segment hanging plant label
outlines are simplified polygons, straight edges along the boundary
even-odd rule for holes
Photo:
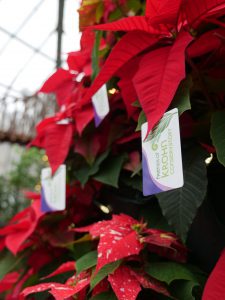
[[[161,119],[146,138],[148,126],[147,122],[143,124],[141,129],[142,133],[142,159],[143,181],[143,193],[145,196],[159,193],[178,188],[183,186],[183,173],[181,151],[180,136],[178,112],[177,107],[165,113]]]
[[[95,122],[96,127],[98,127],[102,121],[109,112],[109,105],[107,89],[106,84],[104,84],[96,93],[92,98],[92,102],[94,110]]]
[[[52,173],[51,168],[46,168],[42,169],[41,176],[41,187],[42,185],[41,194],[41,209],[43,212],[60,211],[65,209],[66,195],[66,167],[65,165],[61,165],[57,170],[53,176],[52,177]]]

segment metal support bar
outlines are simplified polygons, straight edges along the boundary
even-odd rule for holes
[[[64,7],[65,0],[59,0],[58,17],[58,21],[57,30],[58,34],[57,47],[57,55],[56,64],[56,68],[60,68],[62,63],[61,57],[62,47],[62,43],[63,25]]]
[[[18,41],[27,47],[31,49],[35,52],[38,53],[47,59],[51,61],[55,61],[51,57],[44,53],[40,51],[41,50],[34,47],[14,34],[9,32],[9,31],[4,28],[0,26],[0,31],[1,31]]]
[[[38,10],[44,2],[44,0],[40,0],[38,4],[34,7],[30,13],[21,24],[14,33],[14,36],[17,36],[20,31],[26,26],[29,21]],[[12,40],[13,39],[10,35],[9,38],[0,50],[0,54],[2,54],[5,50]]]

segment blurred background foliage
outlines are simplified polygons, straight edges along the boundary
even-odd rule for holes
[[[24,191],[27,190],[35,192],[39,192],[41,187],[40,184],[40,178],[41,168],[48,166],[48,159],[44,151],[36,148],[23,149],[19,159],[15,159],[12,164],[11,170],[7,173],[0,176],[0,226],[2,226],[14,215],[29,204],[29,200],[26,199],[24,195]],[[15,151],[20,152],[19,146],[15,145]]]

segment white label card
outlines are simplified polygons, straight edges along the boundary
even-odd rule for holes
[[[52,173],[51,168],[46,168],[42,169],[41,176],[41,183],[42,187],[41,192],[41,209],[43,212],[60,211],[65,209],[66,197],[66,167],[65,165],[61,165],[57,170],[53,176],[52,177]]]
[[[104,118],[109,112],[109,107],[108,94],[106,84],[104,84],[96,93],[92,98],[92,103],[94,108],[95,122],[96,128],[101,123]]]
[[[165,113],[162,118],[146,138],[148,128],[148,124],[147,122],[142,125],[142,159],[143,181],[143,194],[146,196],[178,188],[183,186],[183,173],[181,151],[180,136],[179,123],[178,110],[175,108]]]

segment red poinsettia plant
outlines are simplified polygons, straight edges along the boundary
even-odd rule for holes
[[[57,70],[40,89],[40,93],[55,93],[58,111],[55,115],[44,120],[37,127],[37,135],[30,145],[45,148],[53,175],[62,163],[67,164],[66,210],[60,212],[40,213],[40,195],[28,194],[33,201],[28,208],[18,214],[4,227],[0,229],[0,246],[2,250],[0,278],[0,290],[8,300],[19,299],[90,299],[94,300],[103,299],[201,299],[201,294],[206,276],[198,268],[188,241],[190,228],[200,206],[206,200],[209,171],[204,159],[214,156],[213,163],[225,165],[224,147],[225,107],[223,82],[225,66],[224,54],[225,48],[225,5],[223,0],[202,0],[197,3],[191,0],[162,1],[120,0],[83,0],[79,10],[80,18],[81,42],[80,51],[68,53],[67,68]],[[184,187],[148,197],[142,195],[140,127],[144,122],[148,121],[148,134],[152,131],[167,110],[176,106],[179,110],[184,174]],[[94,109],[91,99],[104,84],[107,84],[110,110],[97,128],[94,123]],[[221,286],[216,274],[223,263],[223,254],[205,287],[203,298],[210,299],[215,283]],[[222,289],[218,289],[217,299],[221,299]]]

